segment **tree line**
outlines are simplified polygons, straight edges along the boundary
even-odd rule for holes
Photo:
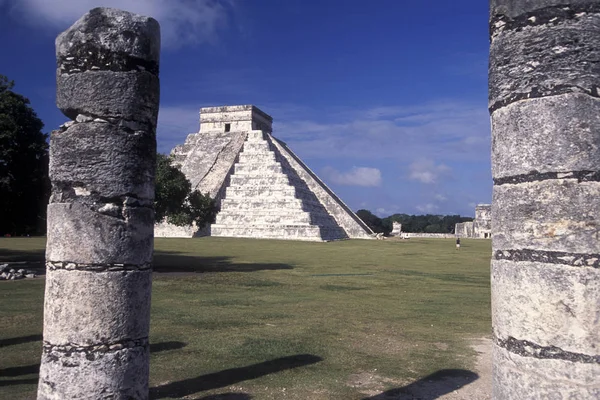
[[[435,215],[431,214],[421,215],[396,214],[383,218],[378,217],[368,210],[362,209],[357,211],[357,215],[376,233],[382,233],[386,235],[392,231],[393,222],[397,222],[402,223],[402,232],[419,233],[454,233],[455,224],[474,220],[472,217],[463,217],[459,215]]]
[[[48,134],[42,132],[44,125],[30,105],[29,99],[13,91],[14,82],[0,74],[0,235],[20,236],[25,235],[44,235],[46,230],[46,210],[51,188],[48,172],[49,157]],[[171,157],[161,154],[157,154],[155,206],[155,217],[157,222],[165,221],[180,226],[196,223],[199,228],[214,221],[217,211],[216,202],[208,196],[192,189],[191,185],[182,172],[174,165]]]

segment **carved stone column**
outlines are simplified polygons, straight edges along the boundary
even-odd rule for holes
[[[492,217],[493,224],[492,303],[494,344],[493,399],[600,399],[600,24],[600,1],[550,0],[491,0],[490,33],[489,105],[492,121],[492,166],[494,182]]]
[[[49,206],[46,259],[47,267],[44,318],[44,341],[37,399],[144,399],[148,398],[149,348],[148,344],[153,244],[153,208],[156,143],[155,132],[159,102],[159,73],[160,31],[158,23],[153,19],[114,9],[95,8],[56,39],[57,71],[57,105],[66,116],[73,120],[52,133],[50,145],[50,174],[52,193]]]

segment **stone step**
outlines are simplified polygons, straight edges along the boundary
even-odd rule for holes
[[[258,153],[252,153],[240,152],[238,159],[238,163],[273,163],[277,162],[276,158],[274,153],[270,152]]]
[[[281,165],[277,163],[264,165],[266,164],[259,163],[253,164],[255,163],[243,164],[237,163],[234,167],[234,174],[260,173],[264,175],[275,173],[283,173]]]
[[[248,132],[246,141],[250,142],[255,141],[265,141],[265,135],[263,131],[259,130],[253,130]]]
[[[271,197],[275,199],[286,198],[296,198],[297,196],[296,189],[290,185],[273,185],[269,186],[265,185],[260,186],[258,185],[249,185],[239,186],[231,185],[226,189],[225,198],[240,198],[265,197]]]
[[[213,224],[211,227],[211,236],[232,237],[259,238],[316,241],[323,241],[321,229],[315,226],[308,226],[290,225],[286,226],[278,225],[248,226],[243,226],[236,227]]]
[[[275,211],[267,213],[261,212],[242,213],[228,212],[223,211],[216,215],[216,224],[254,224],[258,223],[271,224],[301,224],[320,225],[328,227],[336,227],[335,222],[331,216],[315,215],[304,211],[292,212]]]
[[[289,210],[315,212],[319,212],[323,211],[322,205],[313,201],[297,199],[298,198],[284,199],[277,199],[267,198],[259,200],[235,199],[225,198],[221,200],[221,210],[258,210],[262,209],[275,211],[278,210]]]
[[[263,141],[245,141],[242,150],[242,152],[260,152],[271,151],[271,148],[269,142],[265,140],[261,140]]]
[[[235,197],[242,197],[246,196],[250,197],[257,196],[261,197],[268,196],[286,196],[290,195],[296,198],[310,200],[315,200],[314,194],[306,188],[283,183],[268,185],[266,184],[260,185],[248,183],[241,185],[230,184],[226,189],[226,198]]]
[[[284,174],[279,174],[271,176],[257,175],[236,175],[234,174],[230,176],[230,186],[260,186],[267,185],[271,186],[282,185],[293,185],[297,183],[300,183],[298,179],[287,176]]]

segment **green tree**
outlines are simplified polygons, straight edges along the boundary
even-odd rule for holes
[[[357,216],[362,219],[365,224],[370,227],[373,232],[378,233],[389,233],[389,231],[386,231],[381,219],[367,210],[361,209],[356,212]]]
[[[49,192],[48,165],[48,153],[47,134],[42,133],[43,124],[31,107],[29,99],[13,91],[14,82],[0,74],[0,234],[8,234],[17,235],[41,233],[45,232],[45,221],[46,209]]]
[[[204,195],[196,190],[192,191],[190,182],[185,176],[176,166],[172,165],[172,158],[162,154],[157,154],[156,188],[155,197],[155,218],[157,222],[161,222],[165,221],[178,226],[184,226],[189,225],[195,222],[197,227],[201,228],[207,224],[214,222],[218,210],[216,206],[216,202],[207,195]]]

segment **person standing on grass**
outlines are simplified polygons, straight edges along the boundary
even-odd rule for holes
[[[460,237],[457,237],[456,242],[456,250],[459,250],[460,248]]]

